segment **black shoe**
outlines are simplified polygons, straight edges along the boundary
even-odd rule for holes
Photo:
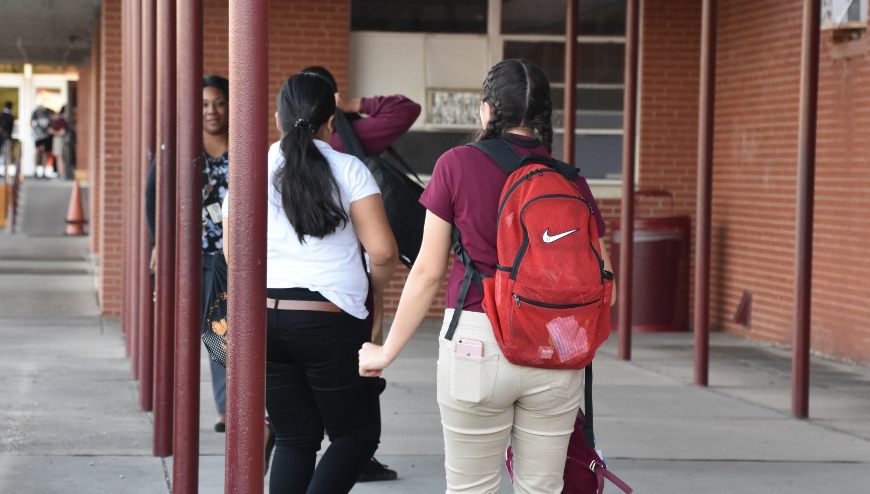
[[[372,458],[361,475],[357,482],[367,482],[378,481],[397,480],[397,472],[387,468],[387,465],[383,465],[374,458]]]
[[[276,443],[276,435],[273,427],[269,421],[267,416],[266,421],[266,425],[269,431],[269,436],[265,446],[265,462],[264,477],[268,472],[270,459]]]
[[[225,422],[219,422],[215,423],[214,428],[215,432],[221,433],[225,433],[226,431],[226,426]]]

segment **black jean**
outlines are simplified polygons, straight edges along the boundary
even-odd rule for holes
[[[358,375],[358,352],[364,342],[370,341],[370,335],[362,321],[344,312],[340,313],[268,309],[266,399],[267,410],[276,432],[277,439],[270,479],[270,494],[336,494],[349,492],[377,449],[381,428],[378,386],[376,378],[364,378]],[[318,293],[297,289],[268,289],[268,298],[295,300],[327,300]],[[315,470],[316,455],[323,439],[325,429],[331,442]]]

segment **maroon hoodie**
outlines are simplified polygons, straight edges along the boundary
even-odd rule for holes
[[[401,95],[392,96],[378,96],[370,98],[363,98],[360,105],[360,112],[369,116],[350,122],[352,127],[362,146],[366,156],[379,156],[410,128],[421,112],[420,105]],[[334,130],[330,144],[334,149],[340,152],[345,152],[338,133]]]

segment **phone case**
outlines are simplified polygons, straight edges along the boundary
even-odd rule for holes
[[[483,357],[483,343],[477,340],[473,340],[462,338],[457,340],[455,348],[456,353],[474,357]]]

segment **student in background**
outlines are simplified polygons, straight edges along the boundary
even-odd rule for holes
[[[437,395],[444,433],[447,493],[497,493],[508,438],[514,450],[514,491],[518,493],[560,494],[568,444],[583,394],[583,371],[532,368],[508,363],[496,342],[492,327],[482,308],[483,294],[472,282],[452,342],[444,338],[454,311],[465,268],[457,259],[448,280],[447,309],[439,341],[439,357],[437,367]],[[451,252],[451,232],[454,224],[461,230],[463,246],[481,274],[491,276],[496,272],[497,256],[496,246],[499,199],[508,177],[497,164],[482,151],[465,145],[447,151],[437,162],[431,179],[420,201],[428,209],[422,248],[406,283],[389,336],[383,347],[366,343],[359,352],[360,375],[375,376],[392,363],[422,321],[441,286]],[[480,113],[482,128],[476,140],[503,138],[521,155],[534,154],[550,157],[553,136],[550,85],[542,71],[528,61],[506,60],[492,67],[482,86]],[[481,341],[484,355],[468,361],[457,358],[453,347],[460,337]],[[589,203],[601,237],[604,233],[604,222],[584,178],[578,176],[572,180]],[[455,391],[470,374],[489,385],[463,395]],[[606,250],[601,250],[605,269],[611,270]]]
[[[396,268],[398,253],[376,182],[364,164],[356,158],[334,151],[327,142],[332,135],[335,106],[334,94],[327,81],[313,74],[298,74],[287,80],[280,91],[276,120],[283,139],[269,148],[269,192],[267,226],[267,334],[266,407],[278,438],[268,486],[270,493],[348,493],[372,458],[378,446],[381,429],[378,380],[359,376],[356,353],[361,344],[370,341],[370,332],[363,322],[368,313],[365,303],[369,283],[359,247],[361,243],[370,256],[371,284],[376,294],[383,292]],[[224,248],[231,262],[233,249],[245,241],[227,236]],[[331,443],[315,467],[325,428]],[[232,197],[228,195],[223,205],[225,221],[232,215]]]
[[[36,175],[39,177],[52,175],[53,171],[46,170],[52,151],[53,137],[49,134],[48,130],[52,123],[51,116],[52,110],[51,110],[40,105],[32,114],[30,123],[36,150]]]
[[[62,108],[60,113],[56,113],[52,112],[50,116],[51,123],[47,131],[52,140],[51,153],[53,157],[55,170],[58,176],[62,177],[66,177],[66,166],[64,158],[65,146],[65,137],[67,133],[67,122],[64,116],[67,107],[66,105]]]
[[[368,97],[364,98],[350,98],[339,92],[337,84],[331,73],[323,67],[313,66],[302,70],[301,73],[312,73],[324,78],[329,84],[334,94],[337,109],[344,113],[360,143],[366,156],[379,156],[399,138],[408,131],[422,111],[420,105],[401,95]],[[394,480],[399,477],[396,471],[373,458],[360,478],[359,482]],[[382,343],[383,333],[381,328],[382,314],[375,314],[373,335],[376,344]],[[338,133],[335,129],[330,139],[330,145],[337,151],[346,152]],[[386,385],[386,381],[381,381],[382,386]],[[383,301],[378,301],[380,307]]]
[[[227,79],[216,75],[211,75],[203,78],[203,163],[202,218],[203,224],[202,247],[202,313],[205,314],[208,307],[214,273],[214,261],[223,248],[223,220],[220,207],[228,189],[228,107],[229,84]],[[226,368],[209,359],[212,377],[213,393],[218,416],[213,430],[221,433],[226,431]],[[156,159],[150,166],[145,189],[146,199],[145,203],[146,215],[153,246],[155,245],[156,181]],[[151,271],[155,273],[156,247],[152,249]]]
[[[0,115],[0,164],[3,168],[3,172],[1,174],[5,174],[5,168],[9,160],[9,156],[6,148],[7,142],[11,139],[14,126],[14,119],[12,112],[13,103],[11,101],[7,101]]]
[[[327,80],[335,96],[336,107],[345,114],[361,144],[366,156],[378,156],[409,130],[420,114],[421,106],[402,95],[350,98],[339,92],[336,82],[331,73],[323,67],[313,66],[302,70],[301,73],[312,73],[320,76]],[[330,144],[336,151],[346,152],[337,133],[335,130],[330,139]]]

